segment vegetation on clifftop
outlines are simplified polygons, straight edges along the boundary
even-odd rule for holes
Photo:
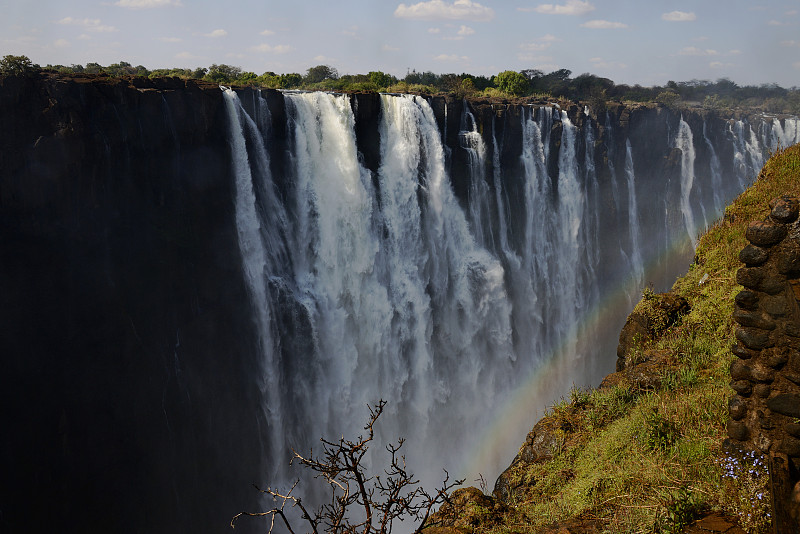
[[[41,70],[66,74],[88,74],[109,76],[176,77],[187,79],[201,79],[213,83],[279,89],[297,89],[351,92],[370,91],[425,94],[448,93],[463,97],[507,99],[525,97],[589,101],[593,108],[601,109],[607,101],[656,102],[672,107],[695,106],[718,109],[744,108],[773,113],[800,113],[800,87],[783,88],[775,84],[764,84],[757,86],[740,86],[725,77],[715,80],[668,81],[664,86],[644,87],[640,85],[617,84],[609,79],[586,72],[574,77],[569,69],[560,69],[547,73],[538,69],[508,70],[492,76],[450,73],[440,74],[410,70],[401,78],[379,71],[371,71],[365,74],[341,74],[330,65],[318,65],[308,68],[305,74],[265,72],[261,74],[244,71],[239,67],[225,64],[213,64],[209,67],[149,69],[141,65],[134,66],[124,61],[105,66],[92,62],[84,64],[35,66],[27,57],[6,55],[0,62],[0,74],[28,74]]]
[[[800,195],[800,144],[777,152],[768,160],[754,184],[727,207],[723,218],[698,240],[695,259],[687,273],[676,281],[670,293],[685,298],[692,309],[676,323],[661,330],[655,338],[635,344],[626,356],[626,370],[657,361],[646,370],[650,377],[619,373],[608,376],[601,388],[589,391],[573,390],[568,398],[552,406],[538,426],[549,451],[531,462],[516,462],[506,474],[504,506],[465,507],[449,525],[463,532],[528,533],[547,532],[547,526],[577,521],[611,533],[677,532],[704,511],[717,511],[737,517],[743,528],[752,533],[765,532],[769,526],[767,476],[759,457],[734,455],[723,448],[728,411],[731,353],[734,337],[733,309],[735,295],[742,289],[735,281],[739,253],[746,244],[745,231],[749,221],[763,219],[769,212],[769,200],[785,194]],[[647,292],[636,310],[646,314],[658,296]]]

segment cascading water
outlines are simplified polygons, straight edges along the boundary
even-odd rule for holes
[[[700,206],[715,213],[757,169],[764,149],[740,121],[730,127],[733,161],[723,162],[705,129],[699,139],[682,118],[671,129],[669,145],[681,150],[678,194],[651,195],[665,176],[634,163],[643,156],[625,135],[617,142],[608,113],[601,128],[585,109],[578,127],[569,113],[549,106],[519,109],[518,118],[493,113],[484,133],[469,103],[462,103],[457,145],[449,147],[430,102],[423,97],[380,95],[378,164],[369,169],[359,143],[356,118],[349,96],[320,93],[283,93],[287,124],[285,148],[270,157],[281,158],[284,177],[270,174],[269,110],[259,94],[253,101],[253,120],[231,90],[226,92],[240,250],[255,323],[260,333],[263,367],[260,372],[271,463],[281,464],[289,448],[306,449],[320,436],[353,435],[363,423],[366,405],[382,398],[390,402],[378,432],[384,444],[403,435],[408,459],[427,487],[439,482],[442,466],[456,476],[494,476],[508,463],[537,411],[574,384],[592,385],[613,366],[615,337],[633,298],[648,281],[648,263],[669,254],[675,228],[644,221],[644,216],[662,209],[682,215],[681,234],[696,237],[697,214],[692,204],[699,180],[712,181],[714,206]],[[508,155],[510,143],[496,133],[511,131],[511,120],[517,121],[519,154]],[[465,176],[451,174],[450,161],[463,154]],[[600,310],[615,309],[613,327],[602,327]],[[791,124],[772,128],[774,137],[784,139]],[[457,198],[453,180],[461,181],[466,198]],[[694,143],[702,144],[709,155],[701,162]],[[286,472],[275,466],[270,476],[285,480]],[[642,225],[657,235],[643,235]]]
[[[683,218],[689,238],[692,242],[692,247],[694,248],[698,236],[696,230],[694,216],[690,202],[690,197],[695,178],[694,166],[695,160],[695,151],[690,127],[681,116],[678,133],[676,139],[676,146],[681,152],[681,177],[680,184],[681,198],[680,205]]]

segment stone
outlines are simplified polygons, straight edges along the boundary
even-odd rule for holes
[[[785,348],[773,348],[767,350],[762,353],[762,360],[770,367],[774,369],[780,369],[789,361],[789,354]]]
[[[751,327],[766,330],[771,330],[775,329],[776,325],[772,318],[764,314],[756,312],[752,312],[744,310],[735,310],[733,314],[733,319],[741,325],[747,327]]]
[[[797,338],[800,338],[800,325],[793,322],[787,322],[785,325],[784,331],[786,335]]]
[[[796,437],[800,438],[800,424],[794,423],[790,423],[785,425],[785,429],[787,433],[795,437]]]
[[[751,369],[751,374],[754,380],[764,383],[770,383],[774,381],[775,371],[767,367],[761,365],[755,364]]]
[[[800,272],[800,245],[789,240],[780,247],[783,249],[777,257],[776,267],[779,273],[784,274],[795,274]]]
[[[768,398],[772,391],[772,387],[770,385],[761,383],[762,384],[756,384],[753,390],[754,395],[759,398]]]
[[[781,376],[796,385],[800,386],[800,375],[793,373],[785,373]]]
[[[769,257],[769,253],[766,249],[750,244],[749,243],[739,254],[739,258],[740,262],[744,263],[748,266],[757,266],[763,264]]]
[[[787,436],[779,443],[778,450],[786,454],[791,457],[796,457],[800,456],[800,440],[791,436]]]
[[[752,380],[752,372],[750,366],[744,362],[740,360],[736,360],[731,363],[730,370],[730,374],[732,379],[737,380]]]
[[[773,245],[781,241],[787,235],[787,230],[784,226],[768,221],[753,221],[748,226],[745,236],[752,244],[760,246],[768,246]]]
[[[732,389],[742,397],[749,397],[752,392],[752,385],[749,381],[745,380],[737,380],[730,383]]]
[[[754,357],[758,356],[759,352],[749,349],[740,343],[737,343],[732,346],[731,350],[733,354],[742,359],[750,359]]]
[[[737,421],[743,419],[747,412],[747,404],[742,398],[738,396],[733,396],[729,401],[729,412],[732,419]]]
[[[788,313],[788,309],[786,300],[784,296],[781,295],[777,296],[767,296],[761,299],[761,307],[763,311],[769,314],[773,317],[783,317]]]
[[[759,301],[758,294],[750,290],[744,289],[746,290],[741,291],[736,295],[735,300],[736,305],[744,309],[753,310],[757,308]]]
[[[776,222],[784,224],[788,224],[797,220],[800,206],[800,203],[797,198],[786,195],[773,199],[770,203],[771,210],[770,218]]]
[[[746,441],[749,436],[749,431],[747,427],[743,422],[737,421],[729,421],[727,427],[729,437],[735,440],[740,441]]]
[[[769,333],[754,329],[742,327],[736,328],[736,338],[740,341],[747,347],[754,350],[762,350],[771,347],[772,343],[770,340]]]
[[[747,288],[752,288],[756,289],[759,288],[761,283],[764,278],[764,272],[762,268],[752,267],[743,267],[738,270],[736,274],[736,282],[741,285]]]
[[[786,290],[786,280],[784,276],[778,275],[779,276],[774,276],[763,278],[759,286],[762,291],[770,295],[776,295]]]
[[[791,417],[798,418],[800,417],[800,395],[783,393],[767,400],[767,407],[774,412]]]

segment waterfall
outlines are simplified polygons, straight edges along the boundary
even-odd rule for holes
[[[675,143],[676,147],[681,151],[681,174],[680,189],[681,193],[680,204],[681,210],[688,235],[694,249],[698,235],[697,234],[692,207],[690,203],[690,197],[694,183],[695,177],[694,165],[696,156],[690,127],[681,116],[678,132]]]
[[[629,139],[626,139],[626,148],[625,173],[627,177],[628,193],[628,222],[631,244],[631,263],[634,286],[639,290],[643,287],[644,281],[644,268],[642,256],[640,248],[641,240],[639,228],[639,222],[634,168],[631,143]]]
[[[491,122],[481,125],[469,103],[462,102],[457,144],[449,148],[429,99],[405,95],[379,95],[377,165],[367,168],[359,145],[356,114],[349,96],[323,93],[283,93],[286,130],[283,148],[274,149],[270,110],[261,94],[253,94],[247,114],[233,91],[225,90],[241,262],[262,356],[258,376],[270,463],[280,464],[289,448],[305,449],[318,438],[358,433],[367,403],[388,400],[370,465],[379,465],[383,444],[406,437],[405,454],[426,488],[438,483],[443,466],[455,476],[494,476],[509,461],[536,412],[574,384],[591,385],[613,365],[613,343],[626,314],[649,275],[648,263],[669,253],[675,236],[668,214],[680,213],[686,234],[696,238],[692,196],[702,181],[710,179],[715,213],[721,201],[742,190],[737,180],[751,179],[764,149],[745,123],[730,123],[727,132],[733,161],[720,161],[717,141],[703,131],[705,151],[696,154],[689,125],[681,118],[671,146],[681,151],[680,168],[665,178],[681,186],[657,196],[647,192],[664,188],[653,171],[633,166],[644,154],[625,136],[623,175],[615,169],[615,126],[606,112],[604,127],[598,127],[585,108],[579,124],[568,112],[547,106],[491,115]],[[612,328],[599,328],[597,311],[604,305],[615,310]],[[518,153],[510,155],[506,135],[516,129]],[[273,466],[270,475],[286,483],[290,473]],[[275,160],[284,175],[273,180],[270,164]],[[652,213],[667,210],[667,227]],[[500,423],[514,431],[490,430]],[[773,126],[773,136],[790,135]]]

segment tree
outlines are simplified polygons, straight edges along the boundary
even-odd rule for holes
[[[286,493],[271,489],[259,490],[271,497],[276,506],[264,512],[236,514],[231,521],[231,527],[242,516],[260,516],[270,518],[269,534],[274,530],[276,519],[281,521],[291,534],[297,534],[292,519],[286,512],[286,504],[299,509],[303,520],[314,534],[349,534],[359,532],[363,534],[391,534],[394,519],[414,519],[418,522],[414,533],[418,534],[425,527],[434,507],[448,501],[448,492],[464,480],[450,482],[446,470],[443,485],[431,494],[418,486],[418,482],[406,468],[405,457],[398,453],[405,440],[399,439],[396,444],[389,444],[386,448],[390,455],[390,464],[383,471],[384,475],[367,475],[364,458],[374,437],[374,425],[384,410],[386,402],[381,400],[373,407],[369,405],[370,416],[364,430],[368,433],[353,440],[341,438],[337,441],[322,440],[322,455],[315,457],[311,454],[304,456],[294,451],[293,460],[315,473],[315,478],[324,480],[330,488],[330,501],[312,514],[300,498],[293,495],[297,482]]]
[[[224,64],[212,64],[204,78],[215,83],[230,83],[237,79],[242,73],[242,68]]]
[[[287,74],[280,74],[279,79],[280,87],[286,89],[291,88],[298,87],[302,84],[303,80],[302,76],[297,73],[289,73]]]
[[[390,86],[397,82],[397,80],[395,77],[380,71],[370,71],[368,75],[369,77],[369,81],[375,84],[379,88],[385,88]]]
[[[38,70],[39,66],[32,63],[28,57],[23,55],[18,56],[10,55],[5,55],[0,61],[0,74],[5,75],[28,75]]]
[[[336,69],[327,65],[317,65],[317,66],[309,68],[303,82],[311,84],[318,83],[324,80],[329,79],[338,80],[338,73]]]
[[[504,71],[495,76],[494,81],[496,87],[506,93],[517,96],[522,96],[528,91],[529,83],[528,79],[521,73],[508,70],[510,71]]]

